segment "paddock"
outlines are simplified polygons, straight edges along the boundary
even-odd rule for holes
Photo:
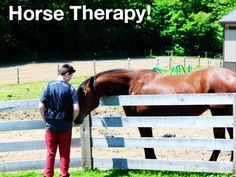
[[[235,127],[235,110],[236,96],[233,92],[226,94],[201,94],[167,95],[154,95],[122,96],[116,96],[105,98],[101,100],[101,106],[128,105],[176,105],[227,104],[234,105],[234,116],[203,116],[199,117],[195,116],[187,117],[127,117],[123,116],[113,117],[92,117],[86,118],[80,129],[81,137],[73,137],[72,147],[81,148],[82,154],[71,157],[71,167],[93,168],[104,169],[117,168],[140,169],[162,170],[171,171],[186,171],[203,172],[226,173],[233,173],[234,162],[213,162],[197,160],[181,160],[177,159],[163,160],[158,160],[128,158],[110,157],[112,158],[98,157],[93,155],[96,148],[129,148],[134,149],[148,147],[178,149],[203,150],[210,150],[217,149],[230,151],[235,149],[235,140],[224,139],[188,138],[179,138],[175,137],[165,138],[161,137],[147,138],[134,137],[130,138],[124,137],[117,137],[115,133],[108,136],[100,137],[96,137],[92,136],[91,131],[92,127],[138,127],[143,126],[157,128],[189,128],[206,127],[210,128],[215,127]],[[45,148],[44,140],[39,140],[10,142],[0,142],[0,152],[12,152],[17,153],[22,152],[33,151]],[[2,132],[25,130],[23,131],[41,129],[45,128],[41,120],[23,120],[21,121],[0,121],[0,131]],[[35,160],[31,161],[22,161],[0,162],[0,172],[11,171],[35,170],[44,168],[44,160]],[[38,104],[38,100],[24,100],[20,101],[14,101],[0,102],[1,111],[11,110],[36,109]],[[58,168],[58,159],[56,165]]]
[[[83,76],[85,77],[89,75],[94,74],[109,69],[113,69],[119,66],[119,68],[138,69],[151,69],[158,65],[166,69],[170,68],[177,64],[181,64],[186,67],[189,65],[203,67],[218,66],[218,67],[222,65],[222,60],[216,59],[209,59],[201,58],[197,56],[187,56],[183,57],[168,57],[146,58],[131,58],[104,60],[99,60],[77,61],[72,61],[70,62],[78,72],[75,73],[75,76]],[[0,77],[5,79],[0,80],[0,84],[5,84],[20,83],[42,81],[49,80],[53,80],[57,75],[59,66],[63,64],[63,62],[51,62],[47,63],[34,63],[16,66],[6,67],[0,67]]]

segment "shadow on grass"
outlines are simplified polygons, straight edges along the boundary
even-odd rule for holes
[[[127,176],[127,177],[130,176],[129,173],[130,170],[126,169],[113,169],[108,171],[110,172],[103,177],[114,177]]]

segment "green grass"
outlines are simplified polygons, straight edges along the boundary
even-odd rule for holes
[[[34,82],[32,83],[17,84],[13,84],[1,85],[0,88],[0,99],[1,101],[14,100],[31,99],[39,98],[39,96],[41,93],[43,89],[46,84],[46,82]]]
[[[40,96],[42,91],[45,86],[49,81],[41,81],[39,82],[34,82],[15,84],[8,84],[0,85],[0,101],[17,100],[36,99],[38,99]],[[85,78],[86,77],[75,77],[69,82],[76,88],[76,90],[79,85]]]
[[[71,173],[71,177],[232,177],[232,175],[230,174],[221,174],[203,173],[199,173],[179,172],[164,172],[160,171],[142,170],[130,170],[118,169],[114,169],[103,171],[95,169],[96,170],[84,170],[72,171]],[[0,173],[0,177],[41,177],[43,174],[43,172],[34,172],[28,171],[30,172],[22,172],[4,173]],[[58,170],[57,170],[54,176],[59,177],[59,173]]]

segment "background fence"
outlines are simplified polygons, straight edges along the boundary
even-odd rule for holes
[[[81,147],[82,157],[73,157],[71,160],[71,167],[80,166],[84,168],[97,168],[101,169],[116,168],[141,169],[163,170],[172,171],[184,171],[207,172],[235,173],[235,162],[215,162],[188,160],[174,160],[137,159],[121,158],[101,158],[93,156],[93,149],[99,147],[112,148],[110,147],[125,148],[169,148],[213,150],[213,149],[234,151],[234,157],[236,157],[235,152],[235,140],[217,139],[171,138],[161,138],[157,137],[151,138],[145,138],[133,137],[131,138],[110,136],[97,138],[91,135],[91,127],[150,127],[157,128],[178,127],[185,128],[208,127],[233,127],[235,130],[236,106],[236,95],[232,93],[226,94],[189,94],[167,95],[143,95],[121,96],[108,97],[101,100],[101,106],[111,106],[118,105],[122,106],[141,105],[197,105],[216,104],[233,105],[233,116],[213,116],[209,117],[187,116],[163,117],[101,117],[86,118],[80,128],[81,138],[73,138],[72,147]],[[0,152],[18,151],[28,151],[45,148],[44,140],[34,140],[30,141],[6,142],[0,142]],[[35,159],[34,161],[8,162],[0,162],[0,171],[6,171],[29,170],[42,169],[44,166],[44,160],[39,160]],[[36,129],[41,129],[44,127],[41,121],[36,120],[32,121],[0,121],[0,131],[10,131]],[[9,110],[35,109],[38,104],[38,100],[24,100],[22,101],[14,101],[0,102],[0,110],[4,111]],[[56,165],[58,168],[58,160]]]
[[[151,69],[158,65],[167,69],[178,64],[181,64],[186,67],[189,65],[196,66],[204,67],[215,66],[222,66],[222,60],[216,59],[209,59],[201,58],[198,56],[186,56],[184,57],[168,57],[146,58],[141,58],[135,59],[131,58],[125,59],[103,60],[94,61],[96,60],[81,61],[73,61],[69,63],[73,65],[77,71],[74,75],[77,76],[86,76],[100,72],[105,70],[117,68],[138,69]],[[0,84],[6,84],[26,82],[32,82],[48,80],[53,80],[57,75],[59,66],[65,63],[69,62],[67,61],[56,63],[41,63],[29,64],[7,67],[0,67]]]

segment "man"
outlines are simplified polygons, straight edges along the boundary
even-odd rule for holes
[[[59,74],[57,80],[48,83],[44,89],[40,98],[39,109],[40,113],[42,117],[45,122],[45,136],[47,151],[46,164],[44,172],[44,177],[52,177],[54,174],[54,166],[57,147],[59,144],[60,164],[60,169],[61,177],[68,177],[69,175],[68,171],[69,169],[70,155],[72,128],[73,121],[75,120],[79,113],[79,109],[78,98],[75,88],[68,83],[71,79],[75,71],[73,67],[65,63],[59,70]]]

